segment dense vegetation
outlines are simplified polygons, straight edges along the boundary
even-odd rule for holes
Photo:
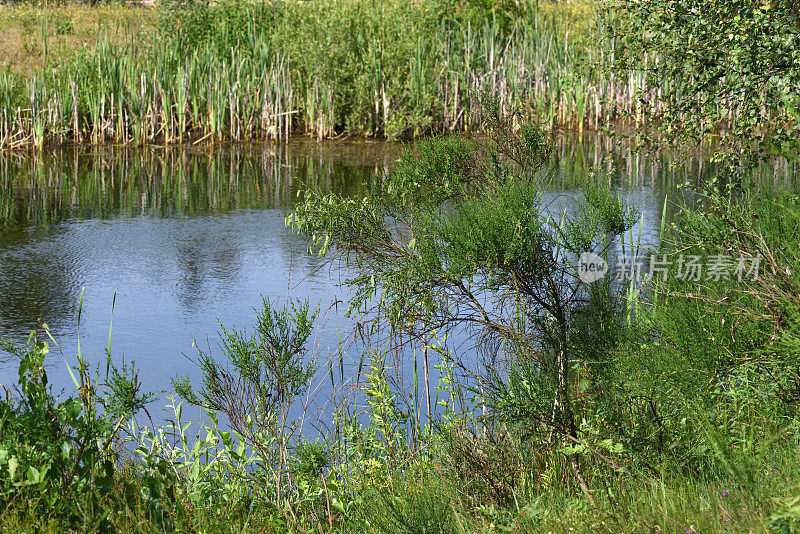
[[[152,397],[142,392],[133,367],[105,361],[94,372],[80,354],[73,374],[75,393],[67,399],[51,392],[44,367],[47,327],[32,334],[26,346],[4,346],[20,362],[18,387],[0,403],[0,520],[5,528],[147,531],[158,530],[381,532],[793,532],[800,529],[800,245],[800,194],[789,186],[770,187],[748,180],[748,170],[766,151],[796,157],[797,11],[791,4],[732,2],[710,13],[688,0],[622,2],[609,22],[622,40],[602,77],[645,63],[677,83],[663,86],[651,118],[683,144],[703,142],[710,132],[726,131],[717,156],[732,158],[719,179],[683,187],[672,221],[663,220],[656,245],[641,242],[640,216],[600,170],[588,174],[579,195],[561,204],[546,200],[553,138],[535,122],[535,93],[508,94],[501,82],[464,85],[465,124],[480,124],[485,135],[431,137],[406,150],[390,171],[366,181],[356,195],[305,189],[286,223],[310,238],[310,249],[352,269],[350,312],[358,315],[364,351],[324,362],[308,349],[317,314],[309,302],[264,303],[250,331],[222,327],[220,346],[197,353],[202,379],[175,378],[171,424],[140,428],[131,419]],[[460,21],[462,38],[481,20],[477,35],[506,35],[506,55],[540,13],[483,3],[439,4],[338,3],[324,15],[313,1],[303,4],[165,6],[162,25],[175,28],[139,89],[158,98],[141,135],[177,138],[215,117],[210,135],[234,132],[246,109],[258,116],[277,99],[247,104],[251,90],[232,96],[271,57],[276,80],[305,72],[303,95],[324,95],[303,108],[306,125],[318,134],[364,128],[369,135],[389,134],[385,109],[398,114],[391,128],[439,131],[447,115],[426,111],[448,103],[421,81],[387,73],[419,62],[447,62],[437,51],[414,48],[450,33],[417,34],[413,21]],[[335,386],[329,430],[306,435],[294,414],[303,409],[310,376],[321,367]],[[621,257],[649,262],[652,277],[585,280],[578,260],[589,251],[623,275]],[[123,89],[131,79],[108,46],[77,61],[94,61],[81,78]],[[738,43],[736,68],[721,70],[715,47],[698,52],[697,45],[721,38]],[[102,105],[86,131],[100,139],[138,124],[105,117]],[[204,115],[213,105],[192,107],[210,80],[226,103],[222,115]],[[411,384],[394,379],[401,359],[414,360],[415,377]],[[206,414],[200,423],[186,423],[180,398]],[[259,35],[303,36],[278,49]],[[468,340],[465,354],[447,350],[448,335]],[[345,380],[344,358],[355,358],[356,377]],[[369,48],[395,30],[391,48]],[[753,31],[771,36],[763,47],[752,45]],[[321,91],[318,75],[328,69],[332,85]],[[309,46],[324,36],[332,39],[323,51]],[[496,41],[488,37],[478,48],[489,55]],[[293,98],[273,110],[293,111]],[[470,64],[462,71],[472,77],[481,67]],[[118,78],[94,77],[109,67]],[[192,50],[185,65],[176,48]],[[433,369],[439,371],[439,384],[428,381]],[[210,63],[236,66],[205,70]]]
[[[717,140],[717,157],[728,161],[727,178],[739,174],[758,160],[778,154],[798,154],[797,144],[800,98],[800,21],[796,2],[789,0],[762,2],[749,1],[646,0],[641,2],[610,2],[606,7],[607,32],[619,42],[613,70],[626,73],[631,69],[645,73],[647,91],[667,90],[672,98],[650,116],[650,120],[669,142],[696,144],[711,136],[722,134]]]
[[[155,10],[127,8],[97,16],[94,31],[83,10],[72,7],[9,8],[0,21],[8,30],[9,67],[0,72],[0,146],[11,148],[73,142],[130,144],[195,142],[199,140],[283,139],[297,132],[324,138],[345,134],[397,138],[479,129],[482,119],[474,95],[491,88],[506,108],[520,107],[521,118],[579,130],[596,129],[622,121],[637,125],[660,117],[670,105],[693,101],[696,90],[692,72],[664,72],[665,56],[650,43],[630,43],[606,28],[620,26],[625,18],[617,7],[591,2],[457,2],[426,0],[416,2],[362,1],[246,2],[191,2],[163,0]],[[618,61],[628,45],[637,52],[635,64]],[[728,117],[738,112],[721,104],[720,117]],[[667,65],[685,64],[672,56]]]
[[[712,10],[703,2],[460,2],[425,0],[419,2],[359,1],[250,2],[162,0],[155,9],[54,7],[25,5],[5,9],[0,18],[7,35],[2,49],[7,55],[0,76],[0,146],[11,148],[73,142],[140,144],[231,139],[282,139],[298,132],[325,138],[344,134],[396,138],[479,129],[483,119],[474,95],[488,89],[496,93],[504,108],[520,107],[521,119],[580,130],[620,123],[661,125],[669,136],[683,136],[675,125],[692,121],[694,131],[703,134],[729,130],[745,138],[758,123],[769,122],[781,131],[794,132],[796,78],[786,73],[796,71],[796,12],[792,2],[722,2]],[[716,108],[715,116],[696,113],[701,106]],[[739,97],[745,93],[749,103],[743,108]]]
[[[64,38],[53,34],[53,26],[74,32],[70,12],[40,10],[32,29],[22,25],[32,35],[26,49],[42,49],[35,60],[44,62],[45,70],[22,75],[12,67],[0,78],[1,144],[9,147],[78,141],[136,144],[206,139],[286,138],[296,130],[327,138],[343,133],[393,137],[464,129],[480,123],[470,94],[490,86],[501,90],[507,104],[522,98],[531,101],[553,123],[582,127],[604,123],[612,110],[601,102],[609,82],[578,73],[578,65],[587,52],[579,45],[572,45],[569,28],[574,24],[588,26],[580,6],[577,13],[555,6],[549,10],[469,8],[429,0],[414,3],[376,2],[161,2],[155,13],[141,9],[141,16],[152,23],[113,40],[100,33],[95,46],[48,56],[49,42]],[[615,106],[631,100],[623,88]],[[562,78],[575,80],[563,87]]]

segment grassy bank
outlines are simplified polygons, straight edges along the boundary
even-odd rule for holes
[[[21,5],[2,8],[4,69],[0,74],[0,147],[15,148],[83,142],[134,145],[256,139],[284,139],[296,133],[325,138],[352,135],[395,139],[479,129],[482,119],[475,97],[487,91],[496,94],[505,110],[548,127],[582,131],[617,124],[658,126],[669,138],[687,121],[707,135],[725,132],[744,138],[755,130],[764,136],[774,125],[776,134],[790,138],[795,106],[781,105],[796,90],[796,80],[777,72],[789,65],[796,27],[790,24],[770,26],[773,53],[737,46],[736,74],[727,75],[725,57],[713,51],[724,45],[711,44],[705,60],[676,55],[683,40],[637,40],[632,37],[644,23],[657,32],[659,1],[651,0],[639,12],[628,4],[590,0],[534,3],[364,0],[264,2],[192,2],[163,0],[154,8]],[[696,25],[730,27],[726,9]],[[741,107],[741,93],[753,90],[753,106]],[[742,41],[758,40],[763,24],[748,23],[753,36]],[[683,24],[668,8],[663,24]],[[702,69],[715,69],[702,85],[695,81]],[[710,106],[717,110],[712,119],[696,111]],[[770,54],[787,58],[769,66]],[[767,16],[751,8],[749,18]],[[664,33],[676,37],[681,30],[673,28]],[[719,40],[719,30],[703,37]]]
[[[72,3],[61,5],[21,2],[3,6],[0,10],[0,26],[3,36],[0,40],[0,63],[5,68],[29,79],[35,75],[73,61],[77,54],[85,49],[94,50],[99,39],[126,46],[133,44],[148,45],[155,28],[155,21],[153,11],[126,5],[98,5],[93,7],[83,4]]]
[[[544,124],[581,130],[606,125],[628,114],[634,118],[642,104],[635,91],[645,86],[643,74],[619,79],[602,74],[597,67],[611,51],[592,37],[595,6],[592,2],[543,3],[536,7],[485,7],[428,0],[411,3],[344,0],[332,3],[314,0],[307,2],[238,3],[234,2],[200,3],[162,2],[155,11],[143,8],[5,8],[0,20],[7,29],[8,68],[0,76],[0,146],[8,148],[81,142],[141,145],[150,142],[173,143],[203,140],[283,139],[297,132],[324,138],[345,134],[394,138],[474,129],[482,120],[474,97],[484,91],[496,92],[506,109],[519,108],[523,117],[540,119]]]

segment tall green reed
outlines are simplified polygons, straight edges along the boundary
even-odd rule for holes
[[[299,128],[322,139],[345,133],[373,136],[400,137],[479,128],[482,118],[472,96],[487,90],[495,92],[506,110],[522,106],[523,115],[538,116],[554,127],[598,127],[617,116],[617,108],[634,109],[634,89],[642,80],[605,80],[597,70],[583,68],[593,56],[604,53],[572,41],[568,17],[550,16],[534,7],[509,24],[494,17],[480,18],[441,14],[435,2],[406,3],[341,1],[331,4],[316,0],[300,3],[239,5],[228,1],[173,10],[167,2],[160,7],[161,35],[151,48],[114,46],[100,36],[97,46],[28,81],[5,71],[0,77],[0,147],[13,148],[77,141],[138,145],[155,142],[180,143],[203,140],[285,139]]]

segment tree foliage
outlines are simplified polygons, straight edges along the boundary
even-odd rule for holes
[[[605,6],[608,33],[617,39],[618,49],[611,68],[619,75],[631,69],[646,69],[647,89],[661,88],[660,101],[665,105],[651,117],[668,140],[679,143],[697,144],[712,134],[723,133],[717,157],[727,159],[729,172],[739,172],[762,157],[778,151],[796,153],[800,99],[800,20],[796,2],[791,0],[610,0]]]

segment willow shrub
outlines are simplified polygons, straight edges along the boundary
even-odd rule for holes
[[[492,101],[485,104],[489,137],[471,141],[460,137],[434,138],[420,143],[418,151],[407,150],[398,163],[364,198],[349,198],[307,190],[290,221],[295,230],[312,236],[312,247],[322,255],[344,258],[353,268],[351,309],[365,309],[370,301],[379,318],[388,318],[393,331],[415,336],[439,334],[458,329],[470,336],[477,350],[491,361],[481,369],[475,391],[493,414],[493,421],[517,428],[528,441],[547,446],[579,439],[581,381],[603,376],[584,369],[606,364],[585,351],[580,339],[600,324],[619,325],[619,298],[610,283],[583,284],[579,279],[577,257],[589,250],[603,256],[619,236],[633,225],[635,214],[606,183],[591,183],[562,213],[541,199],[548,182],[545,167],[551,146],[536,126],[527,124],[517,130]],[[603,311],[591,329],[580,317]],[[575,457],[571,466],[579,484],[587,491]]]
[[[279,308],[265,298],[258,314],[258,323],[253,333],[221,327],[221,348],[228,362],[224,364],[216,360],[210,352],[199,350],[197,363],[202,373],[202,384],[196,385],[186,376],[172,380],[176,392],[190,403],[212,412],[220,412],[226,416],[232,429],[241,437],[242,441],[255,450],[266,465],[270,475],[256,491],[263,490],[268,500],[280,509],[281,491],[289,471],[288,459],[290,447],[301,430],[299,422],[290,419],[290,409],[308,389],[316,368],[315,363],[304,358],[309,338],[317,312],[309,310],[309,302],[292,302]],[[300,446],[300,451],[311,452],[313,448]],[[308,454],[302,464],[308,465]]]

